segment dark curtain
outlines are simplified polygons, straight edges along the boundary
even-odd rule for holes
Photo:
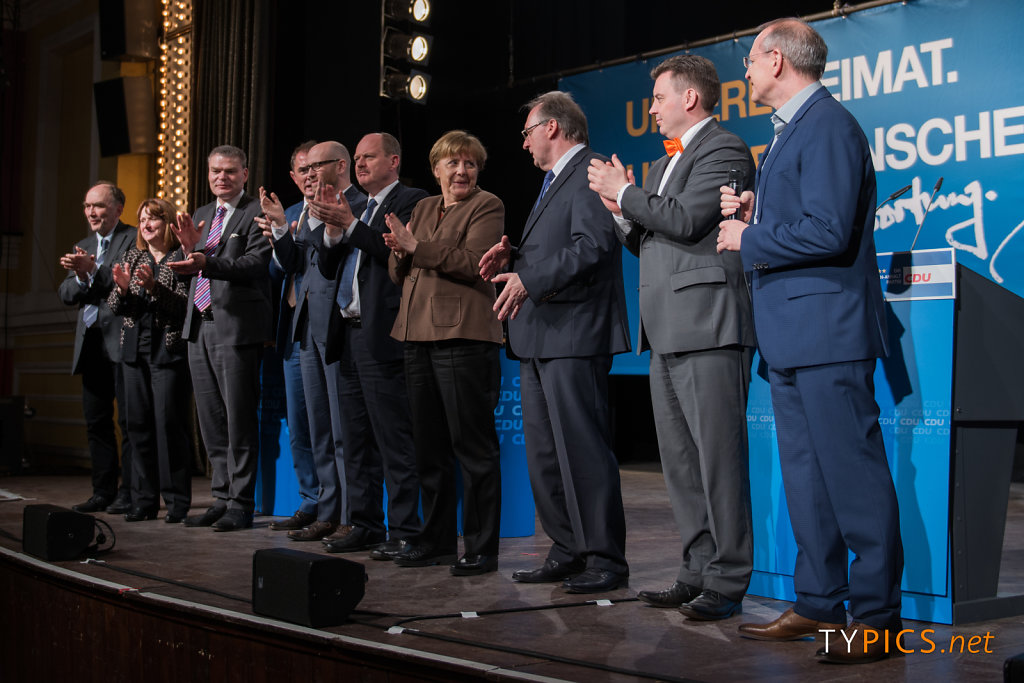
[[[216,145],[229,144],[241,147],[248,155],[249,178],[246,187],[248,193],[255,197],[268,176],[270,160],[270,132],[273,126],[270,96],[272,91],[273,8],[271,0],[195,0],[193,14],[192,90],[191,105],[190,201],[192,209],[213,201],[207,178],[207,155]]]

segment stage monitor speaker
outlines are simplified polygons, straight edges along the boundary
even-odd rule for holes
[[[156,60],[159,56],[159,42],[158,35],[160,28],[158,9],[159,3],[152,0],[100,0],[99,5],[100,29],[100,45],[101,59],[106,60],[131,61],[143,61]]]
[[[49,561],[63,561],[76,559],[86,550],[93,541],[95,520],[92,516],[49,504],[35,504],[24,507],[22,540],[24,553]]]
[[[288,549],[262,549],[253,554],[252,591],[252,608],[255,613],[293,623],[317,628],[342,624],[363,597],[367,578],[364,567],[358,563],[338,558]]]
[[[157,153],[156,108],[152,85],[148,76],[133,77],[121,77],[98,82],[93,84],[101,156],[105,157],[126,154],[153,154]]]

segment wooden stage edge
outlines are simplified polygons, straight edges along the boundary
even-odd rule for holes
[[[957,626],[906,621],[906,646],[914,652],[864,667],[837,667],[820,663],[813,655],[822,642],[764,643],[738,637],[739,623],[771,621],[791,605],[787,602],[747,595],[743,615],[719,622],[693,622],[674,610],[654,609],[635,600],[637,590],[668,587],[676,575],[680,547],[660,472],[648,467],[623,467],[622,476],[628,528],[627,555],[631,565],[630,587],[597,596],[567,595],[556,585],[517,584],[509,578],[514,570],[538,566],[549,543],[539,528],[533,537],[502,539],[499,572],[477,577],[451,577],[446,567],[407,569],[369,559],[365,552],[339,556],[363,564],[369,577],[365,594],[346,624],[319,630],[254,615],[250,604],[253,551],[263,548],[289,548],[322,554],[319,543],[296,543],[269,529],[269,517],[258,517],[252,530],[224,534],[155,521],[127,523],[118,515],[96,515],[116,533],[116,548],[95,561],[46,562],[22,553],[20,534],[24,505],[44,502],[68,508],[88,491],[88,476],[24,476],[0,478],[0,487],[23,498],[0,502],[0,681],[147,681],[243,681],[247,683],[344,680],[375,681],[627,681],[836,680],[852,681],[997,680],[1006,659],[1024,652],[1024,620],[1021,616]],[[1014,483],[1004,549],[1002,583],[1018,593],[1024,571],[1024,485]],[[195,481],[194,511],[202,511],[210,502],[207,479]],[[969,646],[973,637],[986,638],[982,645]]]

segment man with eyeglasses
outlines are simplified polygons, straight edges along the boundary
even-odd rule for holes
[[[630,349],[621,265],[621,249],[611,215],[588,185],[587,168],[593,159],[605,160],[588,147],[587,118],[568,93],[553,91],[531,100],[523,132],[523,147],[546,175],[516,251],[506,236],[481,259],[481,277],[505,285],[494,306],[500,320],[508,320],[508,349],[520,359],[521,389],[528,467],[539,519],[553,543],[542,567],[513,572],[513,580],[524,583],[560,582],[571,593],[599,593],[627,586],[629,569],[625,556],[625,525],[617,460],[612,450],[607,381],[613,355]],[[509,265],[512,272],[498,273]]]
[[[757,344],[768,368],[783,481],[798,552],[794,575],[796,605],[771,623],[740,625],[741,636],[782,642],[816,636],[824,629],[846,630],[818,655],[837,663],[871,662],[889,656],[899,629],[903,559],[897,499],[880,430],[873,381],[876,359],[887,353],[887,327],[873,240],[876,181],[869,146],[861,127],[819,81],[826,65],[827,47],[820,35],[800,19],[781,19],[763,25],[745,62],[753,101],[773,107],[774,138],[760,164],[754,192],[721,188],[721,214],[735,218],[721,222],[717,250],[737,251],[750,274]],[[854,620],[847,628],[845,599]]]
[[[319,494],[319,485],[312,453],[310,431],[300,365],[300,341],[293,340],[293,330],[296,293],[301,287],[303,272],[286,272],[275,252],[270,263],[270,272],[272,292],[279,303],[276,310],[276,336],[274,352],[281,359],[286,399],[286,414],[291,455],[297,479],[300,502],[299,507],[289,519],[270,522],[270,530],[299,531],[316,520],[317,501]],[[272,244],[287,233],[296,245],[304,244],[304,236],[309,230],[290,231],[289,227],[296,226],[307,210],[307,201],[315,195],[315,182],[306,155],[317,142],[310,139],[294,149],[291,156],[290,176],[304,198],[281,212],[277,196],[260,188],[261,207],[265,215],[256,219]]]
[[[306,174],[302,179],[306,204],[293,222],[288,220],[277,198],[261,190],[261,203],[267,218],[258,220],[272,240],[275,259],[286,272],[294,276],[292,292],[284,295],[294,302],[289,341],[299,343],[299,362],[314,465],[319,488],[314,519],[297,514],[279,526],[292,527],[287,534],[293,541],[319,541],[344,531],[342,524],[347,523],[346,488],[340,402],[341,382],[340,365],[328,361],[328,348],[336,344],[341,324],[339,307],[335,304],[339,270],[323,272],[319,266],[317,244],[323,240],[324,223],[310,213],[311,204],[319,199],[336,203],[341,195],[349,205],[362,209],[368,198],[351,183],[350,158],[347,148],[339,142],[329,141],[312,146],[305,157]]]

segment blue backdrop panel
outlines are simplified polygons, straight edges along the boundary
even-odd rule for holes
[[[1024,24],[1024,4],[1016,0],[918,0],[879,7],[814,23],[830,48],[823,84],[858,118],[871,147],[881,200],[906,184],[912,191],[881,209],[876,219],[875,238],[878,252],[908,251],[923,220],[916,249],[954,248],[955,260],[1016,294],[1024,297],[1024,211],[1024,186],[1018,180],[1024,147],[1024,91],[1014,56],[1020,26]],[[904,616],[950,623],[952,606],[948,535],[953,301],[890,301],[889,318],[894,354],[879,365],[875,382],[885,441],[898,492],[907,562],[904,578]],[[562,78],[560,88],[573,93],[589,118],[592,147],[603,154],[617,154],[642,182],[650,163],[663,154],[662,139],[649,112],[652,82],[648,71],[670,55]],[[795,550],[782,491],[768,384],[756,378],[751,387],[748,414],[755,535],[755,574],[751,592],[792,599],[792,570]],[[715,112],[720,122],[748,142],[755,160],[771,138],[770,108],[752,103],[742,64],[755,39],[752,35],[690,50],[714,61],[722,83],[721,101]],[[624,270],[634,347],[637,324],[637,259],[625,255]],[[648,369],[647,356],[619,355],[612,372],[644,375]],[[928,200],[940,177],[944,180],[933,201]]]

